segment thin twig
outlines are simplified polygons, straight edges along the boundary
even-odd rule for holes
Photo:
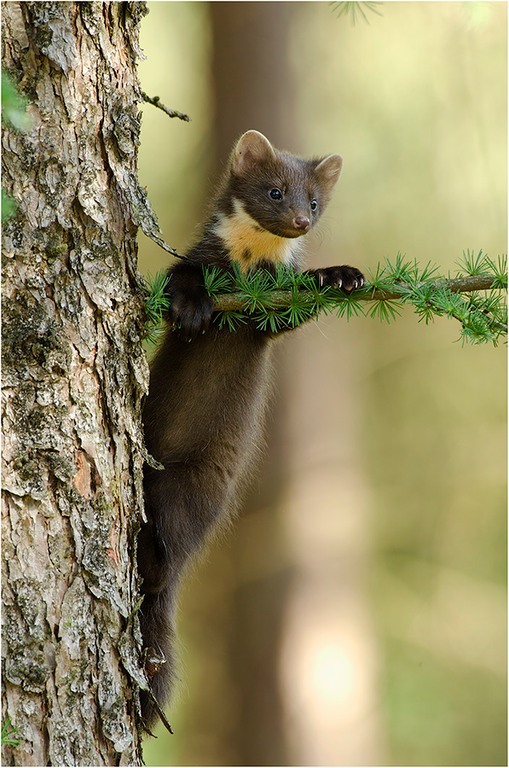
[[[156,107],[160,109],[171,118],[178,118],[186,122],[190,122],[192,120],[188,115],[176,110],[168,108],[161,102],[159,96],[149,97],[145,92],[141,92],[142,97],[144,101],[151,104]]]
[[[189,260],[187,256],[178,253],[175,249],[170,246],[160,237],[152,230],[150,233],[144,232],[149,237],[164,250],[174,256],[180,259],[185,260]]]
[[[167,719],[164,712],[151,690],[149,689],[147,692],[150,697],[159,717],[163,724],[166,729],[170,734],[174,735],[173,729],[171,725]]]

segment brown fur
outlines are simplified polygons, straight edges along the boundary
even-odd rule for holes
[[[144,475],[147,522],[138,536],[139,565],[145,595],[141,610],[141,626],[147,654],[167,659],[153,674],[150,687],[162,707],[172,692],[175,675],[174,650],[176,595],[184,571],[212,534],[229,521],[238,504],[239,489],[253,473],[256,453],[261,437],[270,382],[269,361],[272,335],[247,324],[234,333],[219,329],[213,321],[213,304],[203,285],[202,265],[217,265],[228,271],[235,260],[246,270],[260,266],[271,268],[279,262],[298,268],[298,238],[314,225],[326,205],[341,171],[341,158],[335,154],[321,160],[304,160],[274,149],[263,135],[251,130],[235,145],[213,212],[198,243],[187,253],[188,261],[170,268],[169,293],[171,301],[168,330],[152,364],[150,390],[143,410],[147,451],[165,467],[162,471],[147,467]],[[363,284],[360,272],[352,267],[333,267],[315,272],[317,282],[343,285],[347,291]],[[149,695],[141,692],[142,713],[147,727],[151,727],[158,715]],[[269,191],[281,189],[282,199],[274,200]]]

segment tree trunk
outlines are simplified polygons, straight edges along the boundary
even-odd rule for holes
[[[142,506],[143,437],[139,406],[148,381],[148,371],[141,345],[143,309],[136,264],[138,215],[131,204],[139,192],[136,179],[140,95],[136,72],[139,21],[146,11],[144,3],[12,2],[3,3],[3,65],[30,103],[31,126],[27,133],[3,130],[3,186],[17,204],[17,214],[4,225],[3,296],[3,482],[3,718],[15,726],[19,746],[5,746],[4,765],[141,765],[140,738],[137,726],[139,667],[140,634],[133,607],[137,598],[137,577],[132,565]]]

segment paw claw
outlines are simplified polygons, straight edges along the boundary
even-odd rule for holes
[[[341,289],[348,293],[364,286],[364,277],[358,269],[346,265],[317,269],[315,273],[319,286],[328,285],[336,289]]]

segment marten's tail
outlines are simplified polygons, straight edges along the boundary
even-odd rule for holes
[[[177,679],[176,674],[176,660],[174,647],[175,637],[175,610],[173,596],[169,586],[156,593],[146,593],[140,610],[140,619],[145,657],[145,664],[150,684],[151,692],[162,710],[170,699]],[[150,731],[157,722],[160,715],[151,695],[145,691],[140,691],[140,699],[142,715],[145,727]]]

